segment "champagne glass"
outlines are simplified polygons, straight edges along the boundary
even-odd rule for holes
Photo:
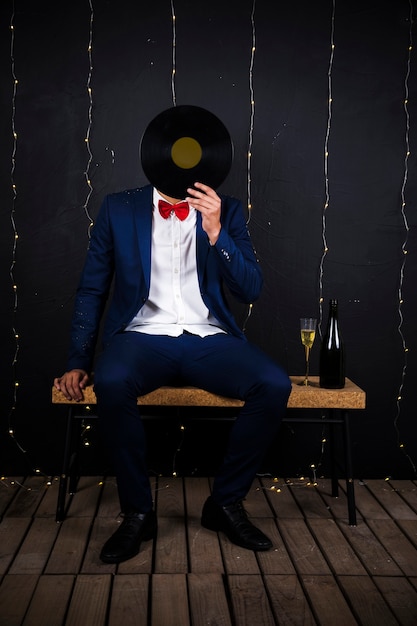
[[[305,379],[298,384],[306,386],[311,385],[308,379],[309,373],[309,363],[310,351],[314,342],[316,330],[317,320],[314,318],[300,318],[301,341],[305,348],[306,368]]]

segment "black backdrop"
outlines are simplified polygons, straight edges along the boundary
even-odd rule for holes
[[[88,243],[89,228],[106,193],[145,184],[138,154],[140,137],[150,119],[173,104],[193,104],[207,108],[220,117],[234,138],[235,156],[231,172],[221,190],[250,203],[249,226],[265,275],[265,289],[247,324],[247,336],[287,366],[290,373],[303,373],[303,352],[299,337],[299,316],[313,316],[326,321],[328,298],[337,298],[347,353],[347,375],[367,391],[367,409],[352,419],[356,476],[414,477],[417,460],[415,389],[417,375],[416,292],[417,276],[416,201],[417,58],[413,49],[413,3],[406,0],[305,0],[272,2],[268,0],[155,0],[149,3],[125,0],[3,0],[0,9],[1,131],[0,158],[1,192],[0,214],[1,362],[1,473],[21,473],[37,468],[49,475],[60,471],[64,415],[50,406],[50,383],[65,368],[69,325],[74,293]],[[321,461],[323,431],[295,427],[283,429],[265,463],[265,470],[286,475],[309,472],[310,465]],[[204,447],[209,468],[224,433],[213,423],[209,436],[194,426],[183,445],[183,455],[190,454],[193,465]],[[158,453],[172,454],[166,430],[160,426],[151,433],[151,463],[158,468]],[[319,338],[312,351],[312,374],[317,373]],[[236,307],[236,314],[242,322],[247,311]]]

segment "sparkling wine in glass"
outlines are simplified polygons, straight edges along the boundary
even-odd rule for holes
[[[300,318],[301,341],[305,348],[306,367],[306,371],[304,380],[298,384],[307,386],[311,384],[308,379],[309,375],[309,363],[310,351],[313,345],[315,337],[316,332],[317,320],[314,318]]]

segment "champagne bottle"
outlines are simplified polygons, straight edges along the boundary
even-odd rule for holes
[[[334,389],[343,388],[345,385],[345,360],[343,340],[340,333],[338,319],[338,304],[337,300],[330,300],[329,307],[329,314],[326,331],[323,337],[320,354],[320,363],[319,367],[320,381],[320,387]]]

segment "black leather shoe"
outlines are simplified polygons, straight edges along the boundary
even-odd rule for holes
[[[201,521],[202,526],[211,530],[224,532],[231,542],[245,548],[256,551],[264,551],[268,550],[272,547],[272,543],[268,537],[248,520],[246,512],[241,501],[225,506],[219,506],[210,495],[204,504]]]
[[[157,526],[156,516],[154,510],[145,514],[139,513],[126,513],[120,526],[104,545],[100,554],[100,559],[106,563],[120,563],[133,557],[139,553],[141,542],[156,538]]]

